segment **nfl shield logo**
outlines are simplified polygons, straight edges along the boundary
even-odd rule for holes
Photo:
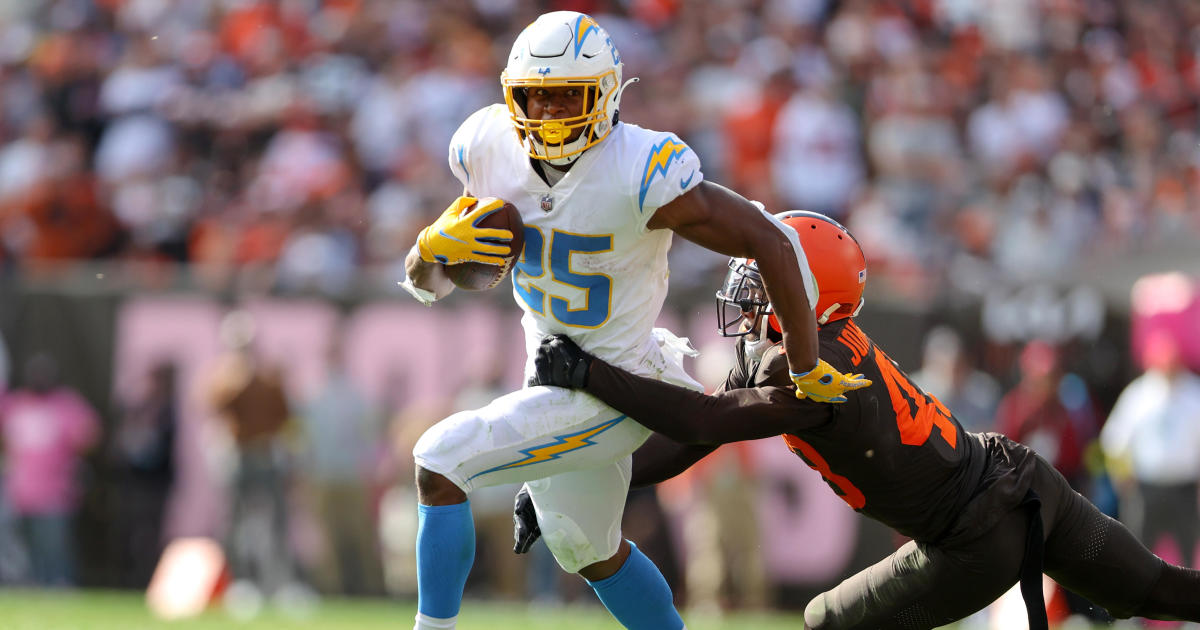
[[[540,202],[540,207],[543,212],[549,213],[553,208],[553,198],[551,194],[546,194],[541,197]]]

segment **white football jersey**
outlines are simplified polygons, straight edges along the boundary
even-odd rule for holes
[[[472,196],[503,198],[518,207],[525,225],[525,250],[512,272],[513,296],[524,312],[523,323],[530,357],[544,335],[564,332],[593,355],[637,373],[658,377],[667,366],[652,331],[668,289],[667,255],[673,233],[668,230],[650,230],[645,226],[656,210],[699,184],[703,179],[698,156],[674,134],[648,130],[626,123],[618,124],[606,139],[586,151],[554,186],[548,186],[534,169],[510,121],[506,106],[495,104],[477,111],[462,124],[451,140],[449,158],[451,169]]]

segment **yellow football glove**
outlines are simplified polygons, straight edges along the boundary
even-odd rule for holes
[[[503,259],[511,254],[510,242],[513,236],[510,230],[478,227],[477,223],[505,203],[498,198],[487,204],[480,204],[464,214],[464,210],[476,202],[474,197],[459,196],[435,222],[422,230],[418,237],[417,244],[421,259],[428,263],[457,264],[467,262],[475,262],[497,265],[503,264]]]
[[[808,398],[818,402],[831,403],[840,403],[848,401],[844,392],[869,386],[873,383],[859,374],[846,375],[841,373],[825,361],[819,359],[817,365],[811,370],[805,373],[789,372],[791,379],[797,388],[796,393],[797,398],[802,399]]]

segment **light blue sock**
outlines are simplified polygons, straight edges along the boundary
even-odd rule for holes
[[[446,619],[456,617],[459,611],[466,581],[474,560],[475,548],[475,533],[469,501],[458,504],[441,506],[419,505],[419,520],[416,544],[416,554],[418,573],[418,612],[431,618]]]
[[[621,568],[613,576],[594,582],[588,581],[602,602],[614,617],[629,630],[679,630],[685,626],[674,606],[672,592],[664,577],[652,561],[631,542],[632,552]]]

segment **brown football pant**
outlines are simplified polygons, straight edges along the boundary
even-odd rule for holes
[[[1018,507],[1004,515],[985,535],[953,546],[908,542],[889,557],[855,575],[810,602],[804,614],[807,627],[817,630],[864,628],[927,629],[951,623],[989,605],[1017,582],[1025,547],[1030,512]],[[1138,613],[1163,570],[1164,562],[1145,548],[1123,524],[1105,515],[1072,488],[1062,476],[1041,458],[1037,458],[1032,490],[1041,498],[1044,539],[1044,572],[1065,587],[1107,609],[1114,617],[1125,618]]]

